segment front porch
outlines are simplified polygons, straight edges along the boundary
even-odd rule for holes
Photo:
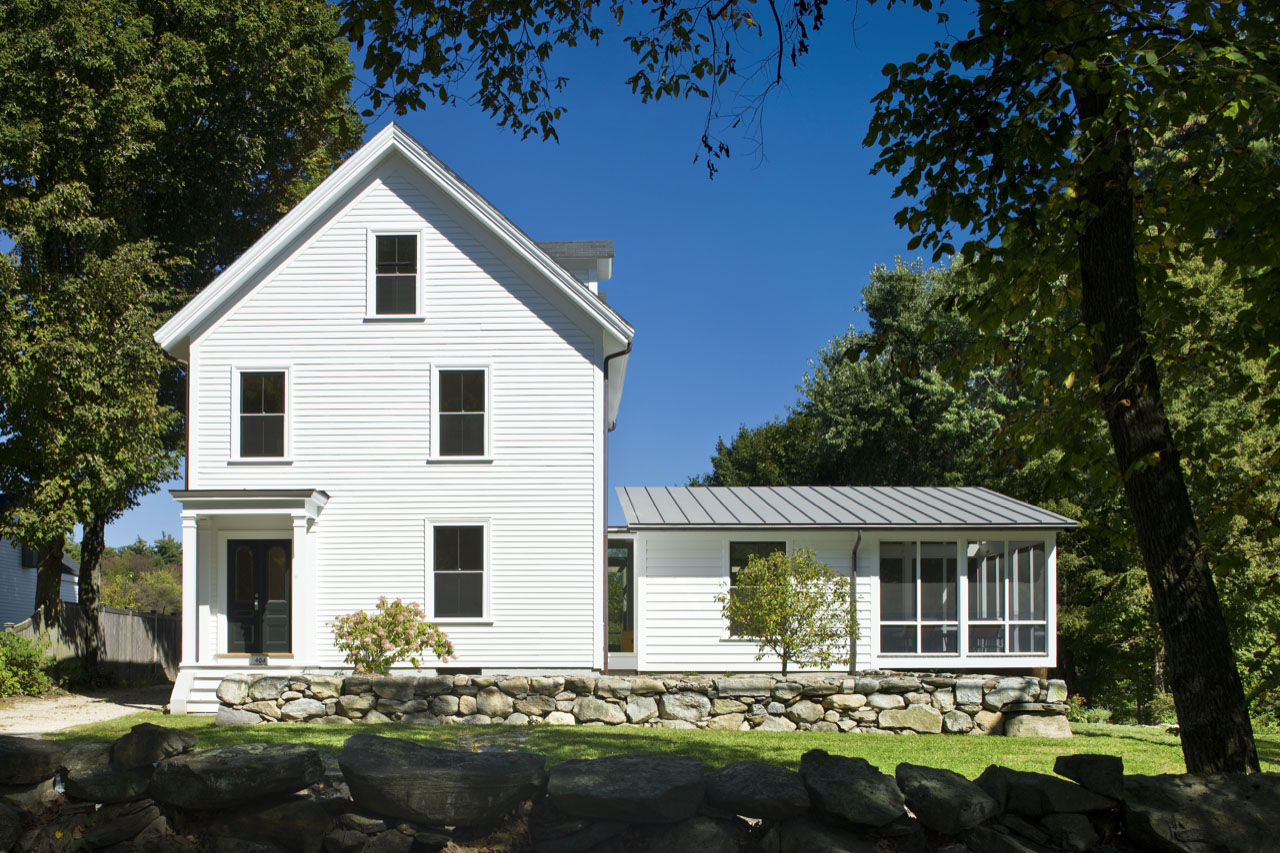
[[[216,708],[216,699],[196,687],[198,679],[217,683],[227,671],[299,670],[315,663],[317,657],[315,524],[330,496],[322,490],[175,490],[171,493],[182,506],[183,578],[183,612],[181,663],[170,706],[173,713],[208,712]]]

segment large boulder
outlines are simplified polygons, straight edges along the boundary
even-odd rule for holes
[[[800,764],[800,774],[809,792],[812,804],[819,810],[853,823],[878,827],[888,824],[904,814],[905,799],[893,778],[881,772],[862,758],[833,756],[822,750],[811,750],[803,755]]]
[[[152,773],[151,765],[123,770],[116,770],[112,765],[112,742],[78,744],[71,748],[64,757],[61,770],[65,791],[68,797],[89,802],[110,804],[138,799],[146,793]]]
[[[736,762],[706,776],[706,802],[713,808],[726,813],[769,820],[780,820],[805,813],[810,805],[810,796],[798,772],[762,762]]]
[[[803,699],[796,702],[786,709],[785,714],[787,718],[797,723],[813,723],[823,718],[825,711],[821,705],[807,699]]]
[[[882,711],[879,716],[879,724],[881,728],[894,730],[905,729],[921,733],[939,734],[942,730],[943,724],[943,715],[936,709],[930,706],[922,704],[914,704],[902,709],[891,709]]]
[[[634,724],[641,724],[658,717],[657,701],[650,696],[641,696],[633,695],[627,698],[626,713],[627,721]]]
[[[291,853],[317,853],[333,819],[318,802],[307,797],[293,797],[281,803],[272,803],[225,811],[202,832],[215,838],[269,843]]]
[[[355,735],[346,741],[338,762],[356,804],[379,815],[401,818],[432,825],[474,826],[492,823],[520,803],[537,795],[546,783],[545,757],[534,754],[499,752],[472,753],[432,749],[405,740],[369,735]]]
[[[658,702],[660,715],[663,719],[696,722],[707,717],[711,708],[711,702],[709,698],[701,693],[691,692],[663,693]]]
[[[225,677],[220,683],[216,691],[217,698],[223,703],[229,705],[239,705],[247,701],[250,680],[248,676],[241,674],[233,674]]]
[[[279,699],[284,691],[288,690],[291,679],[283,676],[257,676],[250,681],[248,692],[248,698],[255,701],[262,700],[272,700]]]
[[[194,809],[214,809],[254,803],[267,796],[296,792],[319,781],[325,773],[319,754],[314,747],[300,744],[271,745],[248,743],[192,752],[164,759],[157,766],[148,789],[151,797],[165,804]]]
[[[1074,781],[1097,794],[1115,799],[1124,797],[1124,782],[1123,759],[1118,756],[1091,754],[1059,755],[1054,762],[1054,772]]]
[[[603,722],[611,724],[618,724],[626,722],[626,716],[622,706],[591,696],[582,696],[573,702],[574,716],[581,722]]]
[[[1275,849],[1280,840],[1280,773],[1261,773],[1252,775],[1229,774],[1131,776],[1125,777],[1124,822],[1126,838],[1142,849],[1188,853],[1241,853]]]
[[[11,849],[22,833],[22,818],[19,812],[0,802],[0,851],[7,851]]]
[[[902,763],[896,767],[895,778],[904,795],[908,806],[920,822],[935,832],[952,835],[982,823],[998,813],[1000,807],[984,790],[964,777],[949,770]]]
[[[309,677],[311,690],[315,698],[322,700],[336,699],[342,692],[342,687],[344,679],[340,676],[312,675]]]
[[[1085,815],[1070,813],[1055,813],[1042,818],[1041,825],[1056,845],[1069,853],[1083,853],[1093,849],[1100,842],[1100,837],[1089,819]]]
[[[808,816],[800,816],[779,823],[769,828],[762,840],[761,847],[767,853],[878,853],[878,847],[874,841],[863,839],[847,830],[823,824]]]
[[[748,828],[744,822],[734,819],[721,819],[705,816],[696,816],[677,823],[658,825],[641,836],[648,845],[646,849],[654,851],[697,851],[701,853],[737,853],[742,849],[747,836]]]
[[[974,781],[1006,811],[1026,817],[1037,817],[1059,812],[1083,813],[1105,811],[1115,806],[1115,800],[1098,795],[1077,784],[1058,777],[991,765]]]
[[[371,686],[374,693],[379,699],[387,699],[401,701],[409,701],[414,697],[418,679],[414,676],[383,676],[371,678]]]
[[[159,726],[147,722],[135,726],[127,733],[114,742],[111,753],[111,763],[118,770],[130,770],[142,767],[149,767],[162,759],[188,751],[196,746],[198,739],[196,735],[182,729]]]
[[[596,680],[595,689],[595,695],[602,698],[612,698],[625,699],[632,691],[632,685],[629,679],[613,676],[602,676]]]
[[[298,698],[285,703],[280,712],[282,720],[287,722],[294,721],[303,721],[318,717],[326,716],[326,709],[324,703],[316,699]]]
[[[649,755],[627,754],[588,760],[568,760],[551,769],[547,790],[549,804],[565,814],[597,819],[632,821],[642,818],[646,822],[671,823],[687,819],[696,815],[703,799],[705,783],[700,759],[669,755]]]
[[[68,748],[59,743],[5,735],[0,735],[0,785],[31,785],[52,778],[55,774]]]
[[[216,726],[240,725],[255,725],[263,722],[263,718],[257,713],[250,711],[226,707],[220,707],[216,713],[214,722]]]
[[[513,698],[498,687],[492,686],[479,691],[476,698],[477,713],[494,718],[506,717],[513,712],[514,708]]]

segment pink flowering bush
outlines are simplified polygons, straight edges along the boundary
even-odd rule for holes
[[[384,596],[379,598],[374,615],[359,611],[337,617],[333,625],[336,646],[346,653],[346,662],[353,664],[357,673],[386,675],[393,664],[406,660],[417,669],[421,668],[420,657],[430,650],[443,663],[456,655],[453,646],[445,633],[427,620],[421,605],[415,602],[405,603],[398,598],[391,602]]]

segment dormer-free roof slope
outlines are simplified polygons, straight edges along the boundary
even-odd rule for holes
[[[243,285],[275,266],[291,242],[331,211],[333,204],[362,182],[390,155],[399,153],[426,179],[472,217],[473,222],[505,244],[517,257],[604,330],[609,351],[624,349],[634,336],[634,329],[604,302],[457,175],[393,122],[374,136],[214,280],[154,333],[155,340],[170,354],[185,359],[192,337],[233,306]]]

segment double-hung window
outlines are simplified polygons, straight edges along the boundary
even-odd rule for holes
[[[462,617],[475,618],[484,617],[484,574],[485,528],[481,525],[451,525],[433,527],[434,614],[436,618]]]
[[[440,369],[437,375],[438,389],[438,440],[437,452],[439,457],[485,457],[487,452],[486,393],[487,371],[483,369]]]
[[[737,595],[739,587],[738,582],[738,573],[746,567],[753,556],[763,558],[777,552],[786,552],[786,541],[774,541],[772,542],[729,542],[729,595],[731,599]],[[730,636],[741,636],[741,626],[731,621],[729,627]]]
[[[882,542],[880,546],[880,652],[884,654],[959,654],[958,575],[957,542],[914,542]]]
[[[419,236],[415,234],[375,234],[374,239],[374,273],[373,294],[374,314],[380,316],[412,316],[418,314],[419,280]]]
[[[38,550],[25,545],[20,545],[20,555],[21,567],[25,569],[37,569],[39,566],[39,557]]]
[[[1045,543],[1041,541],[991,541],[968,543],[968,620],[969,652],[983,654],[1047,654],[1047,592]]]
[[[239,375],[239,410],[237,418],[238,434],[238,456],[245,459],[260,458],[281,458],[285,457],[286,415],[286,375],[284,371],[241,371]]]

